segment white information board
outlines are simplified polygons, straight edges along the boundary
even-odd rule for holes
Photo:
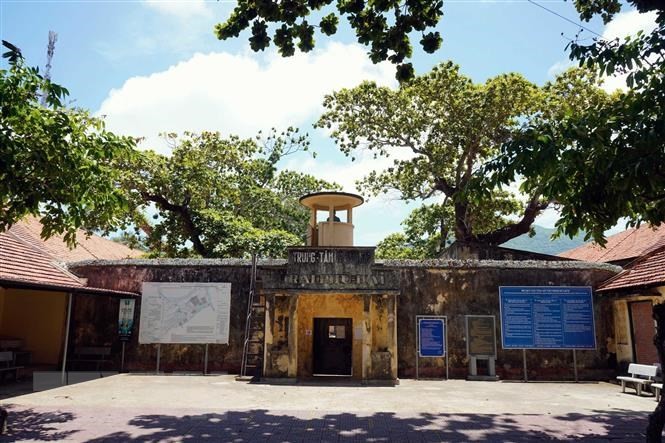
[[[146,344],[156,343],[205,344],[228,344],[229,336],[231,283],[183,283],[143,282],[139,331],[139,343]]]

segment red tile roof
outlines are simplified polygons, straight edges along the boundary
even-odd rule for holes
[[[661,246],[631,263],[627,266],[625,270],[614,277],[602,283],[598,290],[601,291],[607,291],[634,288],[641,288],[665,285],[665,246]]]
[[[82,229],[77,232],[77,247],[71,250],[64,241],[62,236],[54,236],[45,240],[41,238],[42,225],[37,217],[27,217],[11,227],[10,231],[28,242],[45,251],[57,259],[64,262],[94,259],[114,259],[137,258],[144,253],[121,244],[95,235],[88,237]]]
[[[608,237],[606,246],[603,248],[594,243],[588,243],[560,254],[558,255],[562,257],[586,261],[607,262],[616,262],[634,259],[647,253],[661,246],[665,246],[665,224],[658,227],[652,227],[645,224],[639,228],[632,228],[617,234]]]
[[[32,218],[16,224],[6,232],[0,234],[0,284],[4,283],[17,286],[34,286],[72,290],[77,292],[131,294],[125,292],[87,287],[84,280],[67,271],[64,262],[68,260],[87,259],[115,259],[131,257],[135,257],[142,254],[123,245],[98,237],[92,236],[86,239],[83,231],[77,248],[70,251],[60,237],[53,237],[45,241],[40,238],[41,226],[35,227],[36,219]]]
[[[80,287],[84,286],[81,280],[58,265],[52,257],[17,236],[10,231],[0,235],[0,279],[49,285],[72,287]]]

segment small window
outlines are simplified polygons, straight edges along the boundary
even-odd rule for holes
[[[343,339],[345,338],[345,326],[343,325],[329,325],[328,338]]]

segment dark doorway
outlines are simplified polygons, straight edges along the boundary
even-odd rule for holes
[[[646,301],[633,302],[628,304],[629,308],[633,348],[635,363],[648,364],[653,364],[659,361],[657,350],[653,342],[653,338],[655,334],[655,325],[652,316],[653,303],[650,300]]]
[[[313,375],[331,375],[352,376],[352,319],[348,318],[314,318],[313,355]]]

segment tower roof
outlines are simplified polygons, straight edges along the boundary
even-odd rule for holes
[[[324,192],[326,191],[308,194],[300,198],[300,203],[305,206],[312,209],[328,210],[331,205],[335,209],[343,209],[356,207],[364,203],[364,200],[362,196],[356,194],[341,192]]]

